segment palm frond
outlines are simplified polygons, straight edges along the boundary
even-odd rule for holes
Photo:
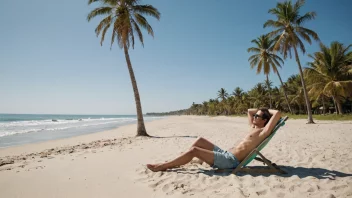
[[[299,27],[294,28],[297,29],[301,32],[303,32],[307,34],[312,37],[314,37],[312,38],[316,41],[320,41],[320,40],[317,33],[312,30],[310,30],[310,29],[299,26]]]
[[[88,22],[89,21],[93,18],[100,15],[106,15],[111,14],[112,8],[113,7],[100,7],[96,8],[89,13],[87,17]]]
[[[278,28],[286,26],[282,23],[283,22],[271,20],[267,20],[264,24],[263,26],[264,28],[269,27]]]
[[[143,47],[144,47],[143,35],[137,23],[132,19],[131,21],[135,31],[136,31],[139,39]]]
[[[136,20],[136,21],[139,25],[147,30],[148,34],[149,34],[154,37],[154,33],[152,28],[149,24],[145,17],[144,17],[141,15],[137,13],[135,13],[134,16]]]
[[[105,38],[105,35],[110,26],[110,24],[107,24],[103,30],[100,43],[102,47],[103,42]]]
[[[116,33],[113,29],[112,34],[110,48],[111,51],[112,47],[112,46],[115,40],[116,34]]]
[[[293,12],[298,12],[301,7],[305,4],[305,0],[297,0],[293,7]]]
[[[315,19],[316,13],[314,12],[307,12],[306,14],[300,17],[296,20],[297,24],[300,25],[307,21],[309,21]]]
[[[116,6],[118,4],[119,0],[88,0],[88,5],[89,5],[96,2],[100,2],[107,5]]]
[[[111,18],[112,18],[110,14],[109,16],[103,19],[96,28],[95,31],[97,36],[98,36],[103,28],[107,25],[111,23]]]
[[[301,37],[310,44],[312,43],[310,38],[306,33],[301,31],[297,31],[298,35]]]
[[[252,69],[257,65],[260,59],[258,55],[253,55],[249,58],[251,69]]]
[[[129,37],[132,48],[134,49],[135,40],[134,37],[134,31],[133,27],[130,26],[128,30],[128,32],[129,36],[127,37]]]
[[[262,51],[258,48],[254,47],[251,47],[247,49],[247,52],[254,52],[259,53]]]
[[[139,14],[143,14],[154,17],[159,20],[160,20],[160,15],[161,15],[159,11],[154,7],[151,5],[136,5],[132,7],[133,11],[139,13]]]

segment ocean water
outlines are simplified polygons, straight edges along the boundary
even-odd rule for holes
[[[5,147],[50,140],[70,137],[103,131],[119,127],[119,126],[136,123],[137,119],[135,115],[51,115],[47,114],[43,115],[35,114],[0,114],[0,148]],[[144,116],[144,121],[146,122],[158,119],[162,117]]]

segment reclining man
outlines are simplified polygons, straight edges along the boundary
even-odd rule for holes
[[[156,164],[147,164],[147,167],[154,172],[161,171],[180,166],[188,163],[195,157],[215,168],[222,169],[227,169],[236,168],[245,157],[255,148],[267,137],[268,137],[280,118],[280,111],[263,108],[258,109],[248,109],[248,117],[249,123],[251,127],[250,132],[242,141],[237,147],[231,148],[228,152],[221,149],[209,141],[203,138],[198,138],[197,140],[188,151],[177,158],[173,160],[164,163]]]

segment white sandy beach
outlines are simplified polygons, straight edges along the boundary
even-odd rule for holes
[[[154,173],[145,168],[145,164],[160,162],[174,158],[182,152],[187,150],[197,137],[205,137],[224,149],[229,148],[240,141],[248,131],[247,119],[243,117],[213,117],[176,116],[145,123],[149,134],[160,138],[151,138],[135,137],[136,124],[124,126],[114,130],[66,139],[0,149],[0,198],[25,197],[45,198],[52,197],[187,197],[316,197],[322,198],[343,197],[352,197],[352,121],[316,121],[316,125],[307,125],[305,120],[288,120],[286,126],[282,127],[262,152],[266,157],[289,173],[285,175],[271,174],[262,174],[252,175],[243,173],[238,175],[222,173],[216,173],[208,166],[193,163],[170,171]],[[263,165],[258,162],[251,162],[252,166]]]

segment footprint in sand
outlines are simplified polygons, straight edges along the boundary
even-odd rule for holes
[[[307,192],[314,192],[316,190],[312,187],[308,188]]]
[[[267,193],[267,190],[260,190],[262,191],[258,191],[255,193],[259,196],[264,195]]]
[[[169,191],[171,184],[166,184],[162,187],[162,191],[166,193],[169,192]]]
[[[294,185],[293,185],[289,187],[289,192],[293,192],[295,190],[296,186]]]

